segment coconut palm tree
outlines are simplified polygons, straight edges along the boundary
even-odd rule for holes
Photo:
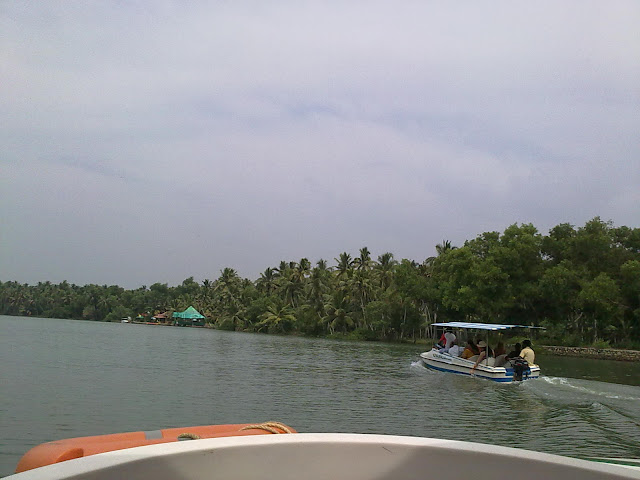
[[[393,253],[387,252],[378,257],[378,263],[375,269],[377,273],[377,277],[379,286],[384,290],[388,289],[392,283],[394,270],[395,266],[399,263],[393,258]]]
[[[326,267],[326,261],[320,260],[312,271],[309,279],[306,285],[306,289],[307,299],[309,303],[321,318],[324,314],[324,295],[329,292],[331,285],[331,275],[329,271]]]
[[[457,247],[453,246],[449,240],[443,240],[442,243],[435,245],[437,256],[431,256],[426,259],[425,260],[422,265],[427,268],[431,267],[437,258],[445,254],[450,251],[457,249]]]
[[[339,257],[335,259],[337,263],[336,271],[338,277],[349,276],[352,270],[354,262],[352,259],[350,254],[344,252],[339,255]]]
[[[298,266],[298,270],[304,274],[304,277],[308,275],[311,269],[311,265],[310,261],[306,258],[302,258],[299,263]]]
[[[268,267],[264,272],[260,274],[260,278],[256,281],[256,286],[259,291],[264,294],[269,295],[275,291],[276,289],[277,269],[275,269]]]
[[[279,306],[271,304],[265,313],[261,315],[261,321],[256,324],[257,331],[261,331],[262,329],[266,328],[268,332],[283,332],[289,329],[291,325],[295,322],[294,310],[288,305]]]
[[[349,313],[349,297],[344,292],[338,291],[334,291],[333,294],[325,296],[326,303],[325,306],[326,313],[323,320],[331,334],[335,333],[336,329],[341,329],[345,334],[348,329],[352,328],[354,323],[352,318]]]
[[[456,249],[458,247],[453,246],[450,241],[446,240],[443,240],[441,244],[437,244],[435,248],[438,255],[439,256],[443,255],[452,250]]]
[[[367,271],[371,269],[374,263],[371,258],[370,250],[365,246],[360,249],[360,253],[358,257],[354,259],[354,263],[356,270],[360,271],[361,270]]]
[[[286,302],[295,308],[298,303],[298,298],[302,293],[304,289],[304,285],[298,276],[294,273],[288,277],[290,278],[285,279],[281,285],[284,296]]]
[[[283,260],[281,260],[278,267],[274,268],[274,273],[275,273],[277,277],[283,276],[288,268],[289,268],[289,263]]]
[[[320,270],[326,271],[329,270],[328,265],[326,260],[322,259],[319,259],[316,264],[316,268],[318,268]]]
[[[213,290],[215,294],[214,305],[219,317],[223,319],[231,317],[234,313],[239,311],[242,305],[241,298],[242,288],[243,282],[234,269],[230,268],[226,268],[221,271],[220,277],[215,281]]]
[[[351,298],[356,302],[362,313],[362,326],[368,327],[365,312],[366,306],[373,296],[374,288],[369,275],[365,270],[355,271],[349,283]]]

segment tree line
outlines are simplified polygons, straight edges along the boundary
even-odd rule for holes
[[[224,268],[217,279],[197,282],[191,277],[174,287],[159,283],[130,290],[117,286],[41,282],[36,285],[21,284],[13,281],[0,282],[0,314],[118,322],[123,317],[181,311],[192,305],[207,317],[207,322],[216,329],[345,337],[368,340],[414,341],[430,336],[429,326],[436,321],[469,321],[522,324],[545,327],[545,340],[557,345],[640,346],[640,228],[617,227],[596,217],[578,229],[567,223],[558,225],[542,236],[532,224],[511,225],[502,232],[486,232],[456,248],[447,240],[436,246],[436,255],[419,262],[406,259],[397,262],[392,253],[384,253],[374,259],[366,246],[358,254],[340,253],[332,266],[320,259],[314,266],[306,257],[296,261],[281,261],[279,265],[265,269],[255,281],[240,277],[233,268]]]

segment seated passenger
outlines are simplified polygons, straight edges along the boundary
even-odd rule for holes
[[[456,335],[451,332],[446,332],[444,335],[445,339],[445,343],[444,347],[439,350],[442,352],[448,352],[453,343],[456,339]]]
[[[480,353],[477,358],[473,367],[472,368],[471,373],[473,373],[477,366],[488,356],[489,358],[487,362],[490,366],[495,366],[495,359],[493,356],[493,351],[484,341],[480,341],[477,346],[480,350]]]
[[[504,347],[504,346],[503,342],[499,342],[496,347],[494,354],[495,354],[495,366],[502,366],[504,365],[506,361],[506,357],[507,353]]]
[[[461,356],[464,359],[472,359],[470,358],[476,355],[479,355],[480,352],[478,348],[472,339],[469,339],[465,348]]]
[[[512,351],[508,353],[505,357],[505,361],[503,366],[506,368],[509,368],[513,366],[511,360],[519,356],[521,349],[521,345],[520,343],[516,343]]]
[[[531,341],[527,339],[522,342],[522,350],[518,356],[526,360],[529,365],[534,365],[535,358],[535,354],[531,346]]]
[[[522,348],[520,343],[516,343],[514,347],[514,351],[513,349],[506,357],[507,360],[514,358],[520,355]]]
[[[477,345],[478,345],[481,354],[483,350],[483,349],[488,350],[489,357],[495,358],[493,357],[495,357],[493,348],[487,345],[485,341],[480,340]]]
[[[452,345],[449,349],[448,353],[454,357],[458,357],[462,354],[464,349],[458,345],[457,344],[457,340],[454,340]]]

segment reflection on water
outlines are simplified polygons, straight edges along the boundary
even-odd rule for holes
[[[279,420],[303,432],[348,432],[405,435],[475,441],[575,456],[640,457],[640,387],[570,378],[571,362],[553,366],[554,357],[540,358],[544,373],[550,375],[537,380],[508,385],[428,370],[416,361],[421,346],[357,343],[193,329],[7,317],[0,317],[0,360],[2,368],[3,401],[0,405],[3,433],[0,439],[0,475],[10,474],[21,455],[32,446],[60,438],[193,425],[236,423]],[[601,380],[611,378],[613,370],[640,378],[639,365],[605,362],[597,365]]]

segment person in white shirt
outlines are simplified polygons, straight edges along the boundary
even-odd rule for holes
[[[458,345],[456,340],[453,340],[453,345],[449,348],[448,353],[453,356],[455,357],[459,357],[462,353],[464,349],[464,348]]]
[[[455,341],[456,339],[456,335],[451,332],[447,332],[444,334],[445,340],[445,346],[439,351],[443,352],[448,352],[451,347]]]

